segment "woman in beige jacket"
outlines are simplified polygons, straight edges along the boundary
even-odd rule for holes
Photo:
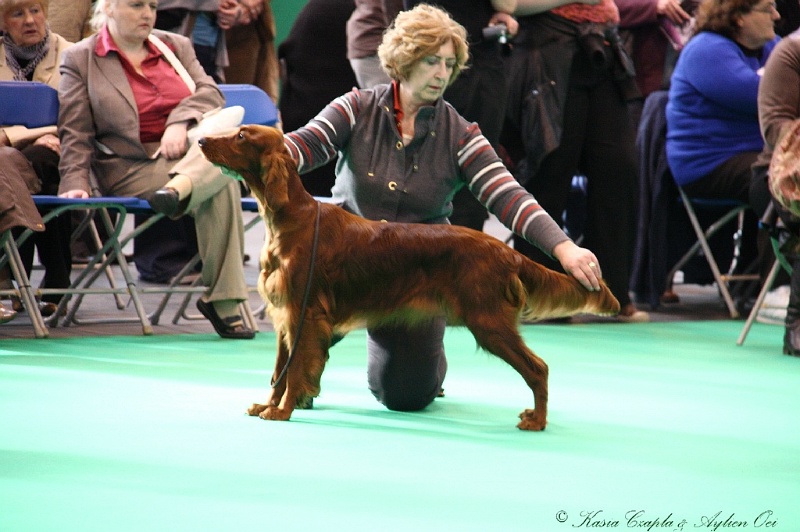
[[[195,218],[198,244],[203,264],[202,281],[209,290],[197,301],[198,308],[222,337],[249,339],[255,335],[241,319],[237,305],[248,298],[243,269],[243,227],[238,183],[226,177],[203,157],[197,145],[188,146],[187,132],[205,113],[223,105],[224,98],[215,83],[203,70],[196,57],[190,40],[179,35],[153,30],[156,14],[155,4],[133,0],[99,0],[96,6],[93,24],[98,33],[69,48],[61,65],[59,129],[62,145],[60,194],[65,197],[86,197],[91,193],[90,174],[96,179],[102,195],[132,196],[148,199],[155,210],[173,218],[188,214]],[[168,56],[173,54],[181,65],[172,65]],[[159,44],[171,50],[172,54],[160,51]]]

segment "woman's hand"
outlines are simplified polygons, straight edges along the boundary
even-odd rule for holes
[[[250,11],[244,7],[236,0],[222,0],[217,11],[217,25],[223,30],[227,30],[235,26],[248,24],[252,21]]]
[[[519,32],[519,23],[514,17],[509,14],[501,12],[496,12],[489,21],[488,25],[493,26],[499,24],[505,24],[507,31],[509,37],[513,38]]]
[[[80,189],[73,189],[59,194],[59,197],[71,199],[85,199],[89,197],[88,192]]]
[[[596,291],[600,290],[600,281],[602,278],[602,272],[596,256],[590,250],[577,246],[574,242],[567,240],[556,245],[552,253],[566,272],[576,278],[587,290]]]
[[[60,156],[61,154],[60,139],[56,135],[52,134],[45,134],[34,141],[33,145],[39,145],[44,146],[48,148],[53,151]]]
[[[667,18],[676,25],[680,26],[689,21],[691,17],[681,6],[681,2],[678,0],[657,0],[657,13]]]
[[[264,9],[264,0],[239,0],[239,2],[243,8],[249,13],[250,19],[252,21],[256,20],[260,16]]]
[[[187,134],[188,126],[188,122],[178,122],[168,125],[161,139],[160,150],[161,155],[168,159],[177,159],[182,157],[187,152],[188,148]]]

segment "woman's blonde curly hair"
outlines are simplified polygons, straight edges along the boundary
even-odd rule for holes
[[[469,57],[466,31],[463,26],[454,21],[445,10],[426,4],[420,4],[410,10],[400,12],[389,29],[384,34],[382,43],[378,49],[378,55],[382,66],[391,79],[398,80],[407,80],[414,65],[423,58],[435,54],[444,44],[451,42],[455,50],[456,64],[447,85],[452,83],[465,68]]]

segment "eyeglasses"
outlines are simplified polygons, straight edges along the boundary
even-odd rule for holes
[[[777,6],[776,2],[770,2],[769,4],[758,7],[755,7],[751,10],[754,11],[764,13],[770,13],[770,14],[777,11]]]

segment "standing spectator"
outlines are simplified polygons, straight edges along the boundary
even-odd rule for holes
[[[636,307],[628,293],[636,227],[637,172],[634,132],[627,104],[640,95],[635,84],[632,64],[620,41],[618,33],[619,12],[612,0],[602,0],[598,3],[571,3],[548,9],[541,0],[520,0],[515,14],[519,15],[520,31],[510,58],[508,71],[510,84],[507,127],[502,141],[516,164],[516,177],[539,201],[544,209],[560,221],[568,203],[573,177],[581,174],[587,176],[586,217],[583,245],[594,251],[603,265],[604,277],[621,306],[619,321],[648,321],[650,316]],[[520,238],[515,237],[514,246],[534,260],[554,268],[559,267],[552,259]]]
[[[205,71],[218,83],[224,82],[224,69],[228,64],[228,56],[224,31],[236,25],[249,23],[251,19],[251,9],[235,0],[159,0],[158,5],[158,18],[155,28],[176,33],[189,37],[193,44],[197,58]]]
[[[52,31],[60,35],[70,42],[76,42],[87,36],[91,33],[91,28],[89,24],[92,10],[92,0],[51,0],[48,12],[48,21]]]
[[[251,23],[236,25],[226,30],[225,34],[229,65],[225,69],[225,82],[235,84],[252,84],[262,89],[277,103],[279,96],[279,65],[275,46],[276,26],[270,0],[243,0],[242,3],[250,12]]]
[[[437,5],[448,11],[453,18],[467,30],[470,58],[469,66],[448,88],[443,97],[465,118],[478,124],[483,134],[496,150],[499,148],[506,107],[506,77],[504,65],[504,41],[517,34],[518,24],[511,14],[517,4],[517,0],[438,0]],[[451,223],[482,231],[488,212],[468,190],[462,190],[453,199],[453,212],[450,218]],[[503,33],[496,32],[484,37],[484,28],[503,24],[506,29]],[[407,8],[423,3],[417,0],[404,0]]]
[[[634,127],[638,127],[643,100],[654,91],[668,89],[675,61],[684,44],[684,33],[691,24],[692,15],[683,8],[691,2],[682,3],[678,0],[615,0],[620,12],[620,32],[627,41],[636,72],[636,82],[643,98],[633,101],[631,110]]]
[[[290,131],[305,125],[322,108],[334,98],[356,86],[357,82],[347,58],[346,24],[354,10],[353,0],[310,0],[298,14],[287,37],[280,45],[278,51],[282,73],[282,87],[279,107],[284,130]],[[334,181],[334,161],[303,175],[301,180],[311,195],[329,197]]]
[[[346,27],[347,41],[347,55],[357,80],[359,88],[369,88],[382,83],[389,83],[390,79],[381,66],[377,53],[384,32],[390,25],[397,13],[403,9],[403,0],[355,0],[355,9],[348,21]]]

